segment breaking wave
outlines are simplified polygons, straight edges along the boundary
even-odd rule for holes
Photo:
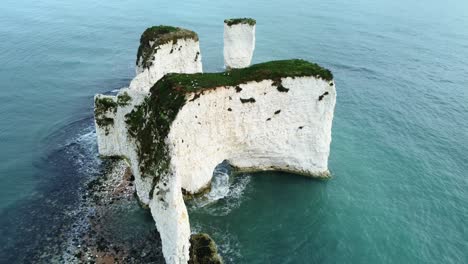
[[[241,204],[247,187],[252,177],[248,174],[233,175],[231,168],[227,162],[223,162],[215,168],[212,179],[210,192],[201,197],[195,199],[188,203],[189,210],[216,216],[223,216],[229,214],[234,209],[238,208]]]

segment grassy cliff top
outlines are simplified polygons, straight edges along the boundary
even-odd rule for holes
[[[251,18],[234,18],[230,19],[225,19],[224,22],[225,23],[229,26],[231,26],[237,24],[248,24],[252,26],[256,24],[256,20]]]
[[[142,57],[142,64],[145,68],[151,66],[151,60],[154,53],[156,52],[154,48],[172,41],[175,43],[180,39],[193,39],[198,42],[198,36],[195,32],[182,28],[162,25],[151,27],[145,30],[140,39],[140,44],[137,55],[137,66],[140,57]]]
[[[272,61],[253,65],[249,67],[240,69],[233,69],[229,71],[217,73],[205,73],[185,74],[173,73],[167,75],[155,84],[151,90],[153,92],[159,89],[173,89],[180,92],[195,92],[201,89],[208,89],[223,86],[236,86],[240,84],[252,81],[261,81],[266,79],[277,80],[281,78],[290,77],[312,76],[323,79],[330,82],[333,78],[332,72],[314,63],[298,59],[292,60],[288,60]]]

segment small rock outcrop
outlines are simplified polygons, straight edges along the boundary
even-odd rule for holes
[[[221,264],[222,260],[218,253],[217,248],[215,243],[209,235],[205,234],[193,234],[190,238],[190,257],[189,264]]]
[[[226,68],[230,69],[233,68],[243,68],[249,66],[251,63],[255,46],[255,36],[256,20],[249,18],[239,18],[235,19],[226,19],[224,22],[224,61]]]
[[[328,159],[330,148],[332,122],[336,98],[336,93],[332,73],[316,64],[302,60],[283,60],[258,64],[245,68],[216,73],[168,73],[152,85],[148,93],[137,89],[122,89],[117,96],[96,95],[95,100],[95,115],[99,152],[103,156],[120,156],[127,160],[135,177],[137,194],[141,202],[148,205],[161,237],[163,253],[167,263],[207,263],[203,260],[212,259],[216,263],[214,243],[204,235],[198,236],[191,235],[189,219],[182,190],[187,194],[195,194],[209,187],[214,169],[221,162],[226,161],[239,171],[261,171],[276,170],[323,178],[329,176]],[[156,55],[146,59],[147,53],[140,45],[138,60],[140,66],[161,64]],[[206,245],[211,253],[199,250]]]

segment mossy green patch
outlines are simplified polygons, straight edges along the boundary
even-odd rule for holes
[[[94,109],[95,114],[103,114],[107,112],[116,112],[118,104],[110,97],[96,97],[95,102],[95,111]]]
[[[256,25],[256,20],[251,18],[233,18],[231,19],[225,19],[224,22],[225,23],[229,26],[235,25],[238,24],[247,24],[252,25],[250,26]]]
[[[114,124],[114,120],[113,118],[103,117],[101,118],[96,118],[96,122],[99,127],[105,127],[106,129],[106,136],[109,133],[108,128],[108,126],[112,126]]]
[[[129,96],[127,92],[125,92],[123,93],[118,95],[117,98],[117,104],[120,106],[127,106],[132,99],[131,96]]]
[[[193,39],[198,42],[198,36],[195,32],[185,29],[177,27],[167,26],[161,25],[151,27],[145,30],[140,39],[140,44],[137,55],[137,59],[136,64],[138,65],[141,56],[141,65],[145,68],[149,68],[152,64],[154,54],[156,54],[158,46],[165,44],[171,41],[175,44],[179,39]]]
[[[188,262],[190,264],[221,264],[223,263],[218,253],[216,245],[213,239],[207,234],[203,233],[197,234],[192,234],[190,238],[190,245],[189,254],[190,258]]]
[[[107,97],[96,97],[95,100],[94,117],[95,115],[96,124],[100,127],[105,129],[105,134],[108,135],[109,131],[109,126],[112,126],[114,123],[114,119],[107,116],[106,114],[110,112],[111,113],[115,114],[117,110],[118,105],[119,104],[112,99],[113,98]]]
[[[185,95],[177,92],[171,89],[162,89],[158,92],[153,93],[148,97],[130,113],[126,115],[126,122],[128,127],[129,135],[136,139],[138,156],[140,162],[139,166],[143,177],[150,175],[155,176],[154,185],[158,183],[161,176],[165,174],[168,170],[170,162],[167,147],[165,143],[165,139],[169,132],[170,125],[175,118],[179,110],[185,102]]]

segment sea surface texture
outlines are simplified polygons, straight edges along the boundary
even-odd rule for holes
[[[277,59],[300,58],[319,63],[333,71],[338,93],[329,166],[334,178],[328,181],[318,181],[283,173],[267,173],[232,175],[220,168],[215,174],[214,190],[207,199],[190,202],[189,207],[193,230],[210,233],[216,241],[226,263],[468,263],[468,1],[464,0],[374,0],[206,1],[116,1],[2,0],[0,11],[0,263],[29,263],[38,258],[49,244],[61,245],[79,218],[80,199],[85,181],[102,174],[104,164],[97,156],[92,109],[94,93],[105,93],[127,86],[133,75],[140,34],[149,26],[163,24],[181,26],[199,32],[204,71],[223,71],[223,19],[231,17],[253,17],[257,19],[257,40],[253,63]],[[148,218],[140,215],[127,223],[148,225]],[[55,258],[43,263],[59,261]],[[55,253],[61,255],[60,246]]]

